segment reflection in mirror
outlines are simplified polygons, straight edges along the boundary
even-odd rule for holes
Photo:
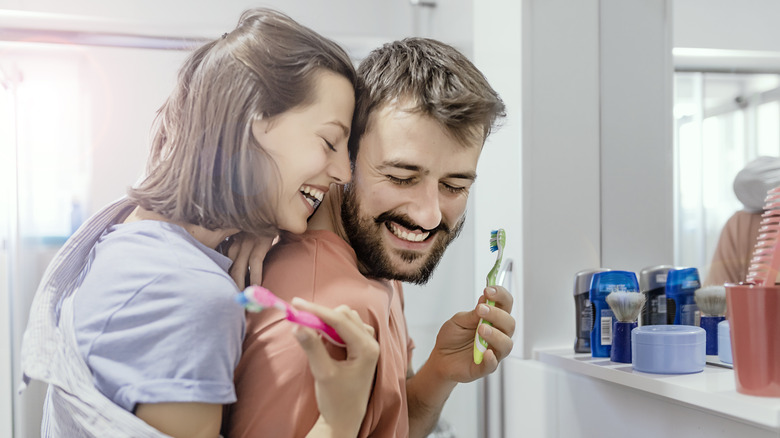
[[[706,277],[723,225],[735,211],[745,208],[735,195],[733,187],[734,177],[749,162],[759,156],[780,156],[780,74],[677,72],[674,79],[675,157],[675,265],[698,268],[702,278]]]

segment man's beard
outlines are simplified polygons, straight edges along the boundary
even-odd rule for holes
[[[433,230],[424,230],[416,225],[406,216],[391,212],[382,213],[376,218],[360,216],[360,205],[352,185],[348,183],[344,188],[344,196],[341,211],[341,219],[349,241],[357,256],[359,262],[365,270],[364,274],[370,277],[396,280],[418,284],[425,284],[430,278],[449,244],[458,236],[462,229],[465,221],[465,214],[452,229],[443,221]],[[421,267],[410,273],[395,269],[387,251],[392,251],[383,246],[382,237],[382,227],[387,227],[388,222],[395,222],[411,230],[417,229],[430,232],[428,239],[437,239],[436,243],[425,253],[393,249],[394,253],[398,254],[403,262],[412,263],[422,258],[426,258]]]

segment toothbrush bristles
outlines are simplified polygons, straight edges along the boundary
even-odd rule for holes
[[[505,245],[505,233],[503,229],[493,230],[492,229],[490,239],[490,252],[496,252],[499,248],[499,243],[501,246]]]

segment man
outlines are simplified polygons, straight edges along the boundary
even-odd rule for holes
[[[504,104],[479,71],[464,56],[451,47],[430,39],[412,38],[385,45],[371,53],[358,69],[362,84],[354,116],[350,148],[354,179],[341,190],[332,190],[309,222],[308,232],[301,236],[285,235],[266,257],[262,284],[287,301],[296,296],[330,307],[345,304],[358,312],[363,321],[373,327],[381,348],[374,385],[359,437],[424,437],[434,428],[445,401],[457,383],[472,381],[491,373],[511,350],[514,325],[511,296],[501,287],[487,288],[475,309],[457,314],[442,326],[430,357],[416,375],[410,370],[412,343],[407,334],[401,281],[425,284],[449,243],[457,236],[464,222],[469,189],[475,180],[477,163],[485,139],[504,112]],[[278,311],[249,314],[243,356],[235,374],[238,403],[231,407],[228,435],[232,438],[256,436],[303,437],[317,420],[316,393],[304,354],[291,336],[289,325]],[[478,332],[491,344],[481,365],[475,365],[472,356],[474,335],[481,317],[494,326],[481,325]],[[329,344],[331,355],[347,360],[343,350]],[[496,302],[495,308],[484,304],[486,297]]]

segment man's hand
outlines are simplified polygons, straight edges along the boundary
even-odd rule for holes
[[[513,346],[512,336],[515,330],[515,321],[511,314],[513,303],[512,297],[506,289],[500,286],[490,286],[484,290],[477,305],[473,310],[456,314],[441,327],[435,345],[428,362],[438,374],[445,379],[463,383],[472,381],[496,371],[499,361],[508,356]],[[493,327],[483,324],[479,326],[479,334],[488,342],[489,346],[480,365],[475,364],[473,358],[473,347],[475,335],[480,318],[493,324]],[[495,306],[486,305],[487,298],[495,302]]]
[[[500,361],[509,355],[513,345],[512,337],[515,329],[515,322],[511,314],[513,299],[506,289],[500,286],[490,286],[484,290],[474,310],[457,313],[441,327],[434,347],[428,360],[415,375],[411,375],[407,380],[407,395],[410,431],[410,437],[425,437],[433,430],[446,400],[457,383],[473,381],[495,371]],[[479,332],[489,345],[481,364],[474,364],[473,355],[475,335],[480,318],[493,324],[492,327],[485,324],[480,325]],[[495,306],[486,305],[487,298],[495,302]]]

